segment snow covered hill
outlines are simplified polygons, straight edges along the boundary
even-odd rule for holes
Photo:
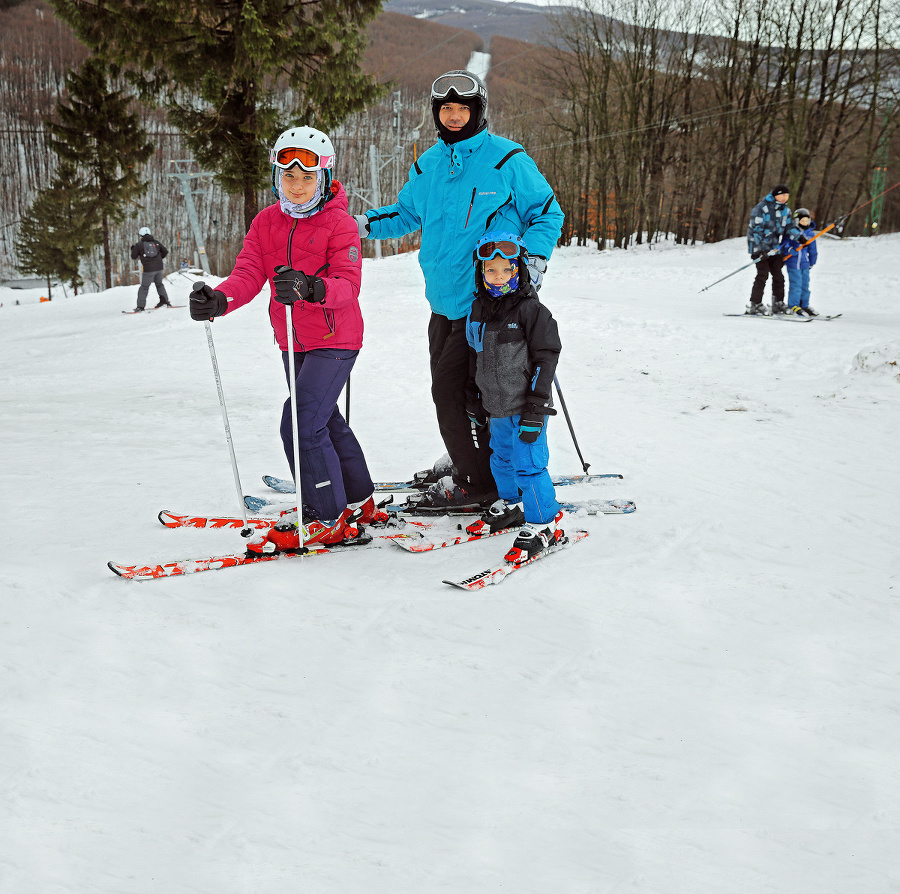
[[[812,278],[814,307],[843,318],[800,324],[723,317],[745,306],[752,270],[699,295],[699,289],[747,261],[743,240],[692,248],[665,246],[607,253],[573,247],[554,254],[541,297],[558,318],[564,349],[558,376],[590,470],[623,473],[625,479],[572,494],[635,499],[634,515],[574,518],[590,538],[478,595],[450,589],[441,578],[479,571],[504,553],[505,538],[416,556],[389,548],[139,583],[113,577],[105,561],[167,560],[241,549],[237,532],[164,529],[156,512],[239,512],[204,331],[182,308],[132,316],[136,287],[37,304],[37,295],[0,293],[0,484],[7,521],[0,551],[0,781],[0,893],[155,894],[467,894],[471,892],[691,894],[871,894],[896,890],[898,837],[897,587],[900,568],[900,236],[824,243]],[[377,478],[404,477],[442,454],[427,389],[426,304],[414,255],[365,262],[363,293],[367,342],[353,375],[351,420]],[[261,474],[287,475],[277,430],[285,387],[263,300],[212,325],[244,491],[261,493]],[[551,427],[551,472],[581,471],[562,415]],[[174,303],[185,305],[191,279],[175,273],[167,279]]]

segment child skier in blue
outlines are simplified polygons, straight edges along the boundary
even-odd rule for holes
[[[556,413],[552,408],[551,390],[561,346],[556,323],[548,309],[540,303],[528,274],[526,248],[519,235],[497,232],[481,237],[475,251],[475,298],[466,322],[466,337],[473,350],[466,407],[474,432],[487,424],[489,414],[491,458],[490,463],[500,499],[492,504],[482,519],[467,526],[468,534],[483,534],[523,525],[505,559],[514,563],[524,562],[565,537],[559,525],[563,517],[547,467],[549,458],[545,418]]]
[[[817,242],[813,242],[801,248],[802,245],[815,237],[815,225],[811,218],[810,210],[799,208],[793,214],[794,223],[803,231],[803,238],[799,240],[793,239],[786,233],[781,243],[782,255],[787,256],[785,264],[788,274],[789,281],[788,312],[817,316],[817,312],[810,307],[810,270],[817,262]]]

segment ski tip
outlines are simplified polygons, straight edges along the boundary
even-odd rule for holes
[[[125,577],[124,569],[120,566],[111,561],[107,562],[107,567],[115,574],[120,577]]]
[[[452,587],[468,591],[471,589],[455,581],[444,579],[442,583],[452,586]]]
[[[161,510],[158,515],[158,519],[163,526],[170,528],[177,526],[173,518],[172,513],[166,510]]]

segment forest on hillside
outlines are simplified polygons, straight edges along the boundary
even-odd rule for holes
[[[331,130],[339,154],[337,176],[349,191],[352,214],[395,198],[415,157],[435,141],[426,95],[432,78],[444,70],[464,67],[474,50],[491,53],[489,125],[493,131],[522,143],[547,175],[566,213],[565,239],[602,248],[670,238],[680,242],[713,241],[743,234],[749,209],[777,180],[791,184],[792,204],[810,207],[820,225],[845,214],[898,180],[900,64],[897,8],[880,0],[830,0],[814,7],[794,0],[731,0],[713,5],[679,0],[579,0],[578,5],[554,9],[540,44],[493,35],[487,47],[476,32],[385,11],[368,24],[363,69],[387,87],[384,97]],[[37,194],[58,172],[58,160],[49,147],[46,123],[66,89],[65,76],[90,54],[43,0],[2,1],[0,16],[0,280],[17,275],[16,233]],[[149,226],[172,251],[172,260],[194,262],[194,244],[178,182],[170,175],[179,169],[196,171],[195,197],[212,271],[226,275],[245,231],[242,198],[226,194],[213,176],[194,163],[184,137],[162,109],[135,96],[133,106],[155,149],[138,174],[148,189],[110,233],[115,283],[136,282],[128,250],[141,226]],[[851,216],[843,233],[855,235],[900,229],[900,188]],[[102,282],[102,263],[96,250],[85,259],[82,274],[89,288]],[[383,246],[386,253],[416,247],[414,236]]]

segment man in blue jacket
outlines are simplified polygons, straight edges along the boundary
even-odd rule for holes
[[[802,237],[802,231],[792,221],[791,211],[787,204],[789,197],[788,185],[778,184],[752,209],[747,232],[748,248],[752,260],[756,262],[756,275],[751,291],[750,304],[747,309],[747,314],[766,314],[766,308],[762,303],[766,282],[770,274],[772,278],[772,313],[785,313],[787,309],[784,299],[785,285],[782,269],[784,261],[780,248],[783,236],[787,233],[792,239]]]
[[[521,235],[529,247],[527,270],[532,284],[538,289],[549,259],[561,233],[564,215],[548,183],[521,145],[487,132],[487,90],[482,80],[470,72],[459,70],[440,75],[432,86],[430,103],[439,140],[414,163],[395,203],[356,217],[361,237],[376,239],[393,238],[421,229],[420,263],[432,312],[428,328],[432,391],[440,432],[453,466],[453,474],[440,480],[426,493],[425,502],[434,505],[489,504],[498,498],[490,468],[489,430],[476,427],[467,415],[465,393],[469,370],[469,350],[464,325],[473,300],[472,268],[474,247],[487,230],[500,230]]]

